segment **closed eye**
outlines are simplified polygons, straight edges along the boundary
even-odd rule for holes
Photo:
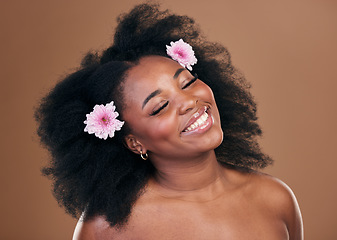
[[[150,116],[153,116],[157,114],[161,111],[166,107],[168,106],[169,102],[170,101],[166,101],[165,103],[158,108],[154,110],[150,113]],[[182,89],[184,89],[188,87],[192,84],[197,80],[198,80],[198,75],[195,73],[193,74],[194,78],[192,79],[183,86]]]
[[[198,76],[195,72],[193,76],[195,77],[186,84],[181,88],[184,89],[191,85],[192,84],[198,79]]]
[[[162,106],[157,109],[156,109],[149,115],[152,116],[153,116],[157,114],[167,106],[168,106],[168,103],[170,102],[166,101]]]

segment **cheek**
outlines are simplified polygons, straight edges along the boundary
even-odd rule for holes
[[[146,123],[147,127],[146,131],[144,135],[145,136],[151,141],[155,141],[159,142],[159,141],[163,140],[167,141],[170,137],[175,136],[178,131],[178,127],[177,120],[171,113],[171,115],[165,114],[166,115],[161,118],[156,118],[152,120],[150,120]]]
[[[206,84],[203,82],[201,80],[197,87],[195,91],[195,94],[199,96],[204,100],[211,103],[215,102],[214,96],[212,91],[210,87]]]
[[[166,114],[161,117],[157,117],[149,119],[149,118],[144,119],[140,119],[137,121],[130,121],[129,124],[132,132],[150,151],[155,149],[159,149],[165,143],[169,142],[170,138],[178,136],[178,127],[177,120],[172,114]]]
[[[220,125],[221,124],[220,119],[219,110],[218,112],[217,104],[216,104],[212,89],[206,84],[202,82],[201,82],[200,86],[198,90],[199,92],[199,96],[201,96],[202,97],[204,101],[211,103],[211,104],[213,108],[212,112],[214,117],[215,117],[215,121]]]

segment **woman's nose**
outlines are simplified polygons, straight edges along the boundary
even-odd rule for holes
[[[195,96],[187,94],[183,94],[183,93],[176,97],[176,99],[179,109],[179,114],[184,114],[195,108],[197,103],[197,100]]]

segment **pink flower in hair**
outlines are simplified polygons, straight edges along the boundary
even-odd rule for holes
[[[170,42],[171,46],[166,45],[167,53],[172,59],[178,62],[181,66],[185,67],[191,71],[192,67],[191,66],[197,63],[197,60],[194,54],[194,52],[191,46],[187,43],[185,43],[181,38],[180,40],[175,42]]]
[[[83,122],[86,124],[84,131],[89,133],[90,134],[95,134],[95,136],[101,139],[105,139],[105,141],[109,135],[110,138],[114,137],[114,132],[120,130],[124,123],[124,122],[120,121],[116,118],[120,115],[115,111],[115,107],[113,101],[105,105],[95,105],[92,112],[89,113],[91,114],[86,114],[87,119]]]

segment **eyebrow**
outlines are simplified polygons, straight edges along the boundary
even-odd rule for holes
[[[176,79],[182,71],[187,70],[184,68],[179,68],[176,72],[173,77],[173,79]]]
[[[160,89],[158,89],[156,90],[147,96],[142,105],[142,110],[144,107],[150,100],[151,99],[156,96],[162,92]],[[173,79],[176,79],[182,71],[187,70],[184,68],[179,68],[176,72],[173,77]]]
[[[161,93],[161,90],[157,89],[159,90],[156,90],[149,95],[144,101],[142,105],[142,110],[144,107],[150,99]]]

